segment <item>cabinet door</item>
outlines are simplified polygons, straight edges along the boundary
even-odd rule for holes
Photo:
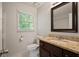
[[[40,48],[40,57],[50,57],[49,51],[46,50],[42,48]]]
[[[56,57],[62,57],[62,49],[53,45],[51,47],[51,51],[50,49],[51,53],[51,57],[55,56]]]

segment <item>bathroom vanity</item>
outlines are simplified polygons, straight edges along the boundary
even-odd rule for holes
[[[40,57],[79,57],[79,42],[76,42],[68,40],[56,40],[48,38],[44,39],[41,39],[40,42]],[[70,44],[70,42],[71,42],[71,43]]]

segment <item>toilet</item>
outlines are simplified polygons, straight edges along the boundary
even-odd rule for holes
[[[39,55],[39,45],[37,44],[31,44],[27,46],[27,50],[28,50],[29,57],[38,57]]]
[[[37,36],[35,40],[34,38],[34,42],[31,44],[27,46],[27,50],[28,50],[29,57],[39,57],[39,41],[40,37],[43,37],[41,36]]]

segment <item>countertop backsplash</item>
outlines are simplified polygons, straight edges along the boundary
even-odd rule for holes
[[[65,35],[55,34],[51,34],[51,33],[47,36],[52,37],[56,37],[62,39],[66,39],[75,41],[79,42],[79,36],[77,36],[71,35],[73,36]]]

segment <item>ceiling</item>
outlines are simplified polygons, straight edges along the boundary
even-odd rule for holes
[[[27,2],[27,4],[37,8],[43,5],[45,2]]]
[[[25,4],[38,8],[45,4],[46,2],[28,2]],[[47,2],[50,3],[51,5],[55,5],[59,3],[60,2]]]

